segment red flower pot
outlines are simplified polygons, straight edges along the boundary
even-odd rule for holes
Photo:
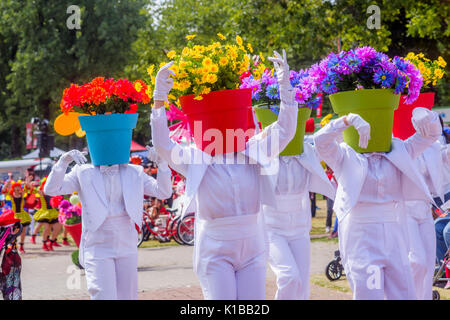
[[[81,236],[82,230],[82,224],[80,223],[73,225],[64,225],[66,229],[72,237],[78,248],[80,245]]]
[[[233,89],[231,90],[214,91],[208,94],[202,96],[203,100],[195,100],[195,95],[188,95],[180,97],[181,108],[188,118],[189,128],[193,136],[194,141],[197,147],[207,153],[212,155],[224,153],[239,152],[245,149],[245,143],[254,133],[254,124],[251,115],[251,89]],[[238,128],[242,134],[238,135]]]
[[[405,95],[402,95],[400,101],[398,109],[394,111],[393,133],[394,137],[404,140],[408,138],[413,135],[416,131],[413,126],[411,121],[412,115],[413,110],[418,107],[423,107],[431,110],[434,105],[434,97],[435,95],[432,91],[427,93],[421,93],[416,101],[410,105],[404,103]]]

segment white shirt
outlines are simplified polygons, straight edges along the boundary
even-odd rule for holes
[[[258,164],[249,164],[249,158],[240,153],[232,154],[213,156],[213,161],[208,167],[197,192],[196,197],[197,208],[202,208],[198,212],[201,218],[206,220],[225,217],[234,216],[257,214],[260,208],[259,176],[260,170]],[[235,158],[233,164],[225,164],[227,155]]]
[[[384,203],[401,200],[398,196],[398,190],[401,190],[401,172],[386,158],[384,153],[367,153],[363,155],[367,158],[368,164],[368,172],[362,188],[358,202],[371,203]]]
[[[121,179],[120,174],[120,165],[112,165],[110,166],[100,166],[100,170],[102,173],[105,190],[106,199],[108,203],[108,217],[127,216],[123,196]]]
[[[309,191],[308,188],[309,184],[310,176],[309,172],[304,168],[298,159],[299,155],[294,156],[282,156],[280,157],[278,178],[275,189],[275,195],[296,194],[302,194]]]

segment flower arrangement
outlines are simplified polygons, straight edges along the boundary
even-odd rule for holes
[[[384,89],[388,88],[393,89],[394,94],[399,94],[408,89],[408,95],[405,101],[408,105],[416,100],[419,95],[422,84],[422,76],[419,70],[410,62],[400,57],[395,56],[392,60],[385,54],[377,51],[371,47],[361,47],[347,51],[343,51],[338,54],[332,52],[325,58],[310,68],[310,76],[314,78],[314,85],[318,87],[320,92],[331,94],[341,91],[346,91],[362,89]]]
[[[279,87],[274,70],[269,68],[264,65],[264,59],[261,55],[253,57],[253,62],[249,69],[241,75],[241,83],[240,88],[248,88],[252,89],[252,100],[255,105],[267,105],[272,109],[278,107],[280,102]],[[315,84],[315,79],[310,76],[308,68],[307,70],[301,70],[298,72],[291,70],[290,73],[290,82],[296,92],[296,100],[299,104],[300,107],[306,107],[312,109],[316,109],[320,104],[320,97],[317,97],[317,92]]]
[[[436,86],[443,77],[445,73],[445,68],[447,64],[445,60],[440,56],[435,60],[433,61],[425,57],[423,53],[416,54],[412,52],[410,52],[406,55],[405,59],[413,64],[417,68],[418,68],[423,78],[423,84],[421,92],[430,91],[432,87]]]
[[[61,111],[66,115],[72,112],[80,110],[82,113],[90,115],[112,113],[137,113],[137,103],[145,104],[149,104],[151,95],[150,93],[151,89],[144,81],[138,80],[132,82],[126,79],[113,80],[102,77],[97,77],[90,82],[82,85],[81,86],[74,84],[64,90],[62,99],[60,105]]]
[[[239,76],[248,69],[249,63],[249,58],[248,53],[254,52],[250,43],[245,45],[243,40],[240,36],[236,36],[235,43],[221,43],[227,38],[219,33],[219,40],[208,45],[203,45],[195,44],[193,40],[196,35],[190,35],[186,37],[188,41],[187,46],[183,48],[181,52],[171,51],[167,53],[167,57],[175,62],[170,69],[175,72],[174,81],[172,92],[169,96],[169,100],[179,106],[177,99],[181,96],[194,94],[196,100],[203,100],[202,95],[215,91],[231,89],[235,89],[239,87],[240,81]],[[147,71],[154,85],[155,80],[154,76],[155,68],[152,64]]]
[[[59,206],[59,215],[58,219],[61,224],[70,225],[75,225],[81,223],[81,216],[82,212],[81,208],[77,205],[73,205],[67,200],[62,200]]]

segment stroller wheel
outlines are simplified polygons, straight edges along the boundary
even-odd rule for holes
[[[339,264],[336,260],[332,260],[326,267],[325,274],[327,278],[331,281],[334,281],[339,279],[342,275],[342,271]]]
[[[433,292],[432,299],[435,300],[440,300],[440,295],[438,291],[437,290],[433,290]]]

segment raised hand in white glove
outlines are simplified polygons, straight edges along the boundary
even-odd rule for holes
[[[173,85],[174,80],[169,75],[175,75],[175,71],[168,69],[173,65],[174,61],[171,62],[161,67],[156,76],[155,81],[155,88],[153,93],[153,97],[154,101],[167,101],[167,97]]]
[[[291,105],[295,103],[295,91],[290,82],[290,71],[289,66],[287,62],[285,49],[281,52],[283,53],[283,57],[276,51],[274,51],[274,57],[269,57],[268,59],[273,62],[276,73],[278,85],[279,85],[280,96],[280,100],[284,103]]]
[[[345,118],[349,125],[351,125],[356,129],[359,134],[359,144],[358,142],[359,147],[363,149],[367,148],[369,140],[370,140],[370,124],[364,120],[361,116],[357,114],[350,113],[344,117],[347,117]]]
[[[159,168],[166,167],[168,166],[167,162],[160,157],[160,156],[156,151],[154,147],[146,146],[146,148],[148,151],[147,158],[154,163],[156,163]]]
[[[72,150],[62,155],[59,160],[60,161],[66,165],[69,165],[72,161],[76,161],[74,162],[79,165],[83,164],[87,162],[87,160],[84,154],[78,150]]]
[[[442,132],[442,129],[437,113],[422,107],[418,107],[413,110],[413,114],[411,119],[413,126],[420,135],[424,137],[432,137],[436,136],[436,140]]]

